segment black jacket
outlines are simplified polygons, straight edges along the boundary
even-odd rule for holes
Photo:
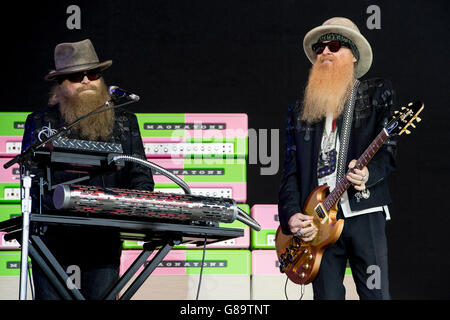
[[[280,224],[284,233],[289,234],[288,220],[294,213],[301,212],[310,193],[318,186],[317,171],[317,164],[324,125],[324,121],[311,124],[298,120],[299,108],[298,103],[288,109],[286,129],[286,151],[282,177],[280,185],[278,205]],[[352,127],[347,158],[347,165],[353,159],[358,159],[388,122],[396,102],[395,95],[390,82],[376,78],[377,79],[362,80],[357,91]],[[375,155],[367,166],[369,173],[369,180],[365,183],[371,194],[368,199],[362,199],[358,200],[355,196],[356,190],[352,187],[348,189],[351,210],[361,210],[376,206],[386,205],[391,202],[386,176],[396,169],[396,139],[390,137]],[[337,119],[338,128],[341,129],[342,116]]]
[[[49,245],[52,245],[54,250],[66,248],[65,252],[78,251],[83,257],[89,248],[98,254],[107,257],[120,257],[120,250],[121,243],[118,235],[92,229],[63,227],[53,228],[49,225],[45,235]],[[125,166],[117,171],[92,178],[79,184],[103,187],[112,187],[153,191],[154,185],[152,174],[150,169],[131,162],[125,162]],[[109,142],[121,143],[124,154],[145,159],[145,154],[136,116],[130,112],[117,108],[115,112],[115,122],[112,136]],[[58,105],[34,112],[27,117],[22,144],[22,150],[39,141],[38,136],[43,127],[59,128],[65,124],[61,117]],[[39,178],[45,175],[42,169],[33,168],[32,172],[35,176],[33,180],[31,193],[33,200],[33,212],[38,212],[39,196]],[[64,172],[63,170],[52,173],[52,185],[82,177],[86,174]],[[45,199],[43,203],[43,213],[52,213],[55,209],[53,205],[51,192],[45,192]],[[80,139],[75,133],[71,133],[67,138]],[[71,213],[58,211],[57,213],[71,215]]]

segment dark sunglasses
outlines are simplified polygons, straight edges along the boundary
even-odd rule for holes
[[[81,83],[83,80],[85,76],[90,80],[88,81],[94,81],[99,79],[102,75],[100,71],[96,70],[91,70],[93,71],[87,71],[76,73],[65,75],[61,77],[57,80],[61,83],[66,79],[73,83]]]
[[[350,46],[345,43],[337,40],[332,40],[334,41],[326,42],[328,43],[320,42],[316,43],[312,45],[312,47],[313,51],[317,54],[322,54],[325,48],[328,47],[330,51],[334,53],[339,51],[341,47],[348,47]]]

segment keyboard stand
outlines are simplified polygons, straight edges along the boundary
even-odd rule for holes
[[[77,288],[70,289],[67,284],[72,281],[42,240],[33,230],[38,230],[42,224],[51,225],[67,225],[91,228],[101,228],[118,232],[122,240],[138,240],[144,242],[143,248],[140,254],[109,291],[104,294],[104,300],[130,300],[146,280],[175,245],[185,243],[192,243],[200,245],[222,241],[242,236],[244,230],[240,229],[158,222],[138,221],[104,218],[80,217],[37,214],[30,214],[30,234],[28,247],[33,263],[38,264],[64,300],[82,300],[86,299]],[[5,240],[15,239],[21,242],[22,217],[18,216],[0,223],[0,231],[6,232]],[[120,292],[143,265],[145,265],[144,269],[120,297]],[[147,259],[156,250],[156,254],[147,264]]]

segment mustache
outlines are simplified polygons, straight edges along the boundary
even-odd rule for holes
[[[323,62],[325,60],[331,60],[333,62],[335,61],[335,57],[331,56],[332,55],[324,56],[323,55],[319,58],[319,62]]]
[[[86,84],[88,85],[85,85],[81,87],[77,88],[76,93],[80,93],[87,90],[91,90],[98,91],[98,87],[95,86],[90,84]]]

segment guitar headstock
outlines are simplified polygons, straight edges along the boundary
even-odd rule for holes
[[[386,129],[389,135],[401,135],[404,133],[409,134],[411,133],[410,129],[416,128],[416,124],[422,120],[418,116],[424,108],[424,103],[420,101],[415,102],[411,102],[405,107],[401,107],[401,109],[394,112],[394,116],[385,129]]]

